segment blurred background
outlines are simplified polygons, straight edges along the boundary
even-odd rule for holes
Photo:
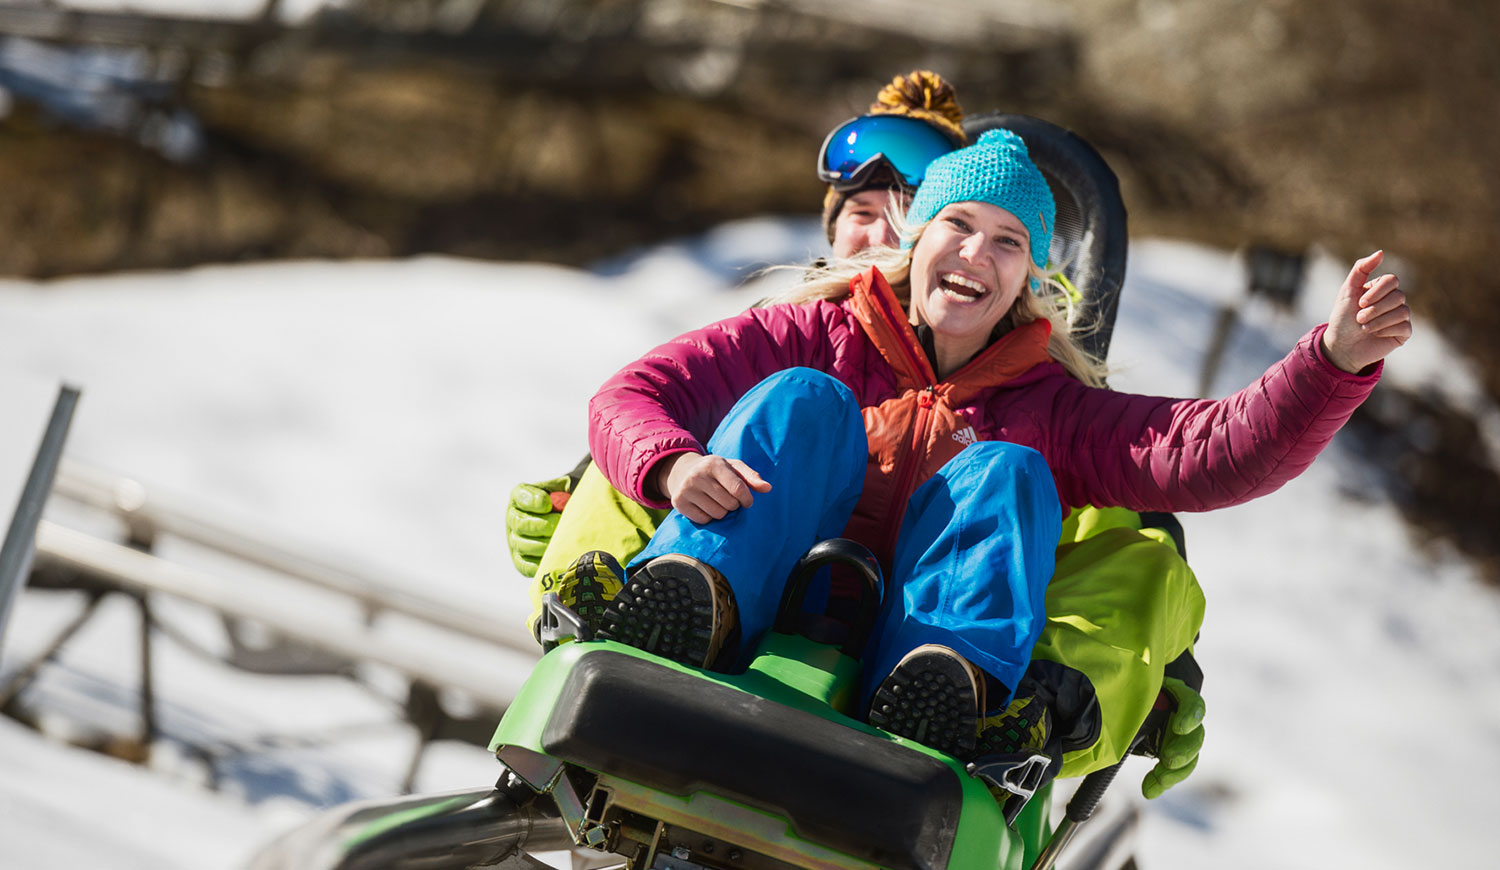
[[[1500,395],[1500,286],[1488,259],[1500,244],[1500,51],[1500,12],[1483,3],[1362,0],[1332,4],[1096,0],[1045,4],[958,0],[933,8],[899,0],[862,3],[857,15],[832,0],[338,0],[0,3],[0,274],[36,278],[283,258],[448,255],[589,265],[641,246],[751,215],[808,213],[820,199],[811,155],[827,129],[863,108],[894,72],[929,66],[952,79],[967,110],[1032,113],[1077,131],[1103,152],[1121,178],[1135,233],[1192,240],[1232,250],[1258,246],[1300,257],[1317,245],[1347,260],[1380,246],[1399,248],[1413,304],[1475,361],[1488,394]],[[1400,396],[1387,411],[1393,422],[1423,420],[1423,459],[1391,456],[1411,516],[1500,571],[1500,543],[1472,518],[1500,515],[1500,486],[1478,457],[1478,432],[1454,409],[1424,396]]]
[[[1321,308],[1349,261],[1379,247],[1390,252],[1423,327],[1441,336],[1436,380],[1460,379],[1469,393],[1390,378],[1343,437],[1362,464],[1354,504],[1388,503],[1410,531],[1416,552],[1461,569],[1489,596],[1500,579],[1500,5],[1444,0],[0,0],[0,342],[12,347],[4,362],[39,374],[77,345],[110,349],[105,361],[126,366],[155,333],[135,317],[165,325],[234,286],[242,315],[286,347],[282,386],[298,379],[298,366],[327,366],[347,330],[382,330],[352,314],[363,302],[451,283],[480,291],[487,279],[464,271],[488,263],[546,263],[507,279],[556,288],[555,267],[637,277],[640,287],[704,279],[701,270],[648,266],[654,252],[689,243],[696,269],[817,255],[815,152],[826,131],[866,106],[893,74],[930,67],[953,82],[967,112],[1033,114],[1079,132],[1120,175],[1133,238],[1218,252],[1212,316],[1190,342],[1234,325],[1225,315],[1256,294],[1282,318],[1305,301]],[[224,478],[245,498],[204,513],[195,505],[218,498],[211,487],[131,527],[115,475],[145,475],[115,453],[113,469],[72,469],[76,506],[108,512],[137,552],[151,550],[152,538],[174,534],[203,566],[232,549],[248,550],[256,569],[327,580],[330,571],[366,591],[403,585],[312,542],[380,540],[395,550],[369,559],[447,575],[435,597],[515,596],[500,531],[504,494],[521,477],[559,473],[571,465],[582,427],[569,417],[568,444],[539,458],[503,463],[479,449],[439,472],[489,492],[442,561],[388,528],[356,530],[344,520],[261,492],[248,479]],[[422,660],[420,652],[379,663],[392,677],[386,699],[422,732],[415,758],[403,752],[396,777],[309,791],[298,806],[384,790],[464,782],[471,755],[451,779],[424,781],[417,773],[423,745],[447,737],[482,743],[503,696],[444,706],[441,691],[475,688],[456,663]],[[575,365],[578,384],[596,383],[669,326],[686,329],[744,304],[739,298],[712,308],[690,295],[631,286],[632,306],[659,312]],[[35,687],[52,639],[65,633],[75,614],[42,606],[6,664],[5,711],[45,731],[47,706]],[[344,314],[315,320],[277,264],[319,262],[313,283],[368,289],[326,304]],[[576,278],[568,299],[527,325],[557,340],[613,291]],[[133,761],[149,761],[157,736],[148,710],[140,740],[63,737]],[[1180,391],[1222,395],[1232,384],[1215,380],[1222,341],[1196,362]],[[505,647],[497,670],[530,653],[471,623],[455,628],[449,606],[434,629]],[[248,660],[275,645],[245,624],[212,641]],[[404,386],[400,367],[374,369],[390,400],[429,396],[430,386]],[[477,324],[425,323],[430,311],[392,309],[418,331],[467,335]],[[411,595],[360,606],[418,621],[432,615]],[[298,415],[291,405],[245,413],[229,427],[251,438],[266,419]],[[195,459],[156,457],[165,483],[184,488]],[[119,309],[73,311],[79,293],[119,293]],[[353,634],[338,654],[352,662],[388,638]],[[305,649],[299,665],[262,658],[260,667],[340,671]],[[487,407],[468,409],[496,433],[524,424]],[[497,322],[548,303],[482,307]],[[58,588],[89,584],[42,558]],[[29,319],[41,296],[60,301],[50,315]],[[397,356],[408,346],[399,332],[377,352]],[[241,768],[206,775],[261,782]],[[326,261],[357,261],[356,271],[325,271]],[[138,343],[111,343],[124,322]],[[240,834],[246,847],[275,825]],[[1257,263],[1284,277],[1256,281]],[[495,572],[476,578],[470,566],[488,562]]]

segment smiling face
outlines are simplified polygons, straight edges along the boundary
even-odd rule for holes
[[[904,212],[909,203],[907,197],[884,188],[871,188],[854,194],[845,200],[834,222],[833,255],[839,258],[847,258],[868,248],[877,246],[894,247],[898,240],[888,218],[887,210]]]
[[[910,274],[911,295],[910,312],[913,322],[932,327],[939,360],[939,376],[944,376],[968,360],[988,343],[991,332],[1007,313],[1028,283],[1030,262],[1029,235],[1024,225],[1012,213],[990,203],[967,201],[945,205],[931,221],[913,249]]]

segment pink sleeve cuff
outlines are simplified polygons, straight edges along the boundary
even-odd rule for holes
[[[1324,370],[1344,380],[1360,383],[1372,383],[1378,381],[1383,370],[1383,359],[1367,367],[1359,373],[1350,373],[1343,370],[1331,362],[1327,357],[1324,351],[1321,340],[1329,325],[1324,323],[1312,329],[1308,336],[1312,349],[1312,354]]]
[[[701,453],[703,452],[684,447],[676,449],[666,450],[656,455],[644,469],[636,482],[636,492],[629,493],[630,497],[638,503],[646,507],[656,509],[667,509],[673,507],[669,501],[655,498],[648,494],[648,490],[657,466],[664,460],[672,456],[683,453]]]

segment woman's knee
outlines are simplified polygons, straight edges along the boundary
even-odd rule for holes
[[[1032,448],[1007,442],[982,442],[967,447],[945,467],[951,480],[967,491],[986,494],[986,501],[998,506],[1005,505],[1030,519],[1026,526],[1039,535],[1052,535],[1047,545],[1054,548],[1061,528],[1061,507],[1051,470],[1040,453]]]
[[[1055,492],[1055,487],[1049,466],[1040,452],[1027,446],[1001,441],[977,442],[968,446],[949,462],[948,466],[956,471],[986,482],[999,483],[1007,481],[1041,483]]]
[[[848,430],[863,433],[863,420],[858,401],[849,387],[834,377],[818,370],[805,367],[797,367],[780,371],[764,379],[745,395],[741,401],[763,406],[781,406],[802,425],[818,429],[828,426],[835,431]]]
[[[851,403],[857,405],[855,398],[849,387],[830,374],[808,367],[794,367],[776,372],[763,380],[754,389],[780,392],[789,391],[835,403]]]

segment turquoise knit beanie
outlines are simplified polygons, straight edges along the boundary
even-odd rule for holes
[[[908,226],[919,226],[931,221],[943,207],[958,202],[975,201],[993,204],[1015,215],[1028,230],[1032,261],[1040,268],[1044,268],[1048,259],[1056,209],[1054,197],[1044,177],[1032,161],[1022,138],[1008,129],[986,131],[974,145],[954,151],[935,160],[928,166],[925,177],[910,206],[906,218]],[[912,245],[909,239],[903,243],[903,249]]]

